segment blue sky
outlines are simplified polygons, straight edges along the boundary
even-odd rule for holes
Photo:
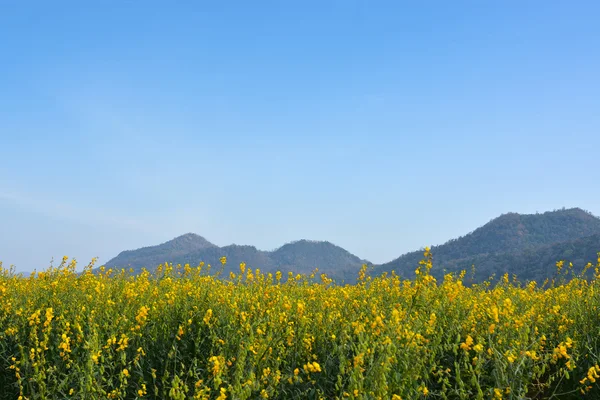
[[[73,256],[83,265],[96,255],[104,262],[126,249],[161,243],[186,232],[197,232],[216,244],[252,244],[267,251],[297,238],[328,240],[374,262],[387,262],[403,253],[463,235],[505,212],[529,213],[578,206],[600,216],[598,152],[600,148],[600,31],[598,2],[496,1],[411,2],[345,1],[202,2],[106,1],[6,1],[0,3],[0,260],[22,271],[47,268],[52,257]]]

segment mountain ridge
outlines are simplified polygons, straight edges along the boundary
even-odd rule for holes
[[[203,237],[193,233],[188,233],[174,238],[158,245],[148,246],[133,250],[122,251],[115,257],[105,263],[105,267],[128,268],[133,268],[134,272],[138,272],[143,268],[151,269],[166,262],[171,262],[175,264],[191,264],[196,265],[201,261],[216,267],[220,267],[220,258],[224,256],[228,259],[223,272],[236,272],[239,265],[242,261],[250,268],[271,272],[278,270],[284,272],[309,273],[317,268],[322,272],[341,280],[348,278],[352,279],[352,273],[359,270],[363,263],[369,262],[328,241],[301,239],[286,243],[271,251],[260,250],[252,245],[231,244],[220,247],[210,242]],[[201,244],[194,244],[195,240]]]
[[[596,246],[600,252],[600,218],[580,208],[563,209],[534,214],[504,213],[465,235],[447,241],[442,244],[431,247],[434,259],[433,275],[439,278],[446,272],[457,272],[462,269],[468,269],[475,263],[478,280],[486,279],[491,275],[514,270],[510,265],[518,265],[524,275],[538,280],[546,276],[548,271],[540,266],[538,260],[548,260],[547,254],[557,255],[564,246],[571,248],[571,254],[579,259],[590,254],[589,248]],[[232,244],[221,247],[194,233],[186,233],[158,245],[123,251],[104,265],[111,267],[133,267],[136,272],[144,267],[151,269],[166,262],[197,265],[200,261],[220,267],[219,259],[223,256],[228,257],[224,272],[236,272],[240,262],[244,262],[251,268],[258,268],[265,272],[274,272],[279,269],[283,272],[310,273],[316,268],[341,282],[353,283],[363,263],[371,266],[373,275],[394,271],[404,277],[412,277],[423,252],[419,250],[405,253],[389,262],[375,265],[328,241],[320,240],[300,239],[286,243],[271,251],[259,250],[255,246]],[[575,242],[587,247],[585,251],[573,247]],[[527,260],[531,266],[524,265],[520,260]],[[582,238],[591,238],[587,241],[581,241]],[[535,276],[530,271],[537,271]],[[536,257],[536,251],[541,253]]]
[[[515,259],[510,254],[538,250],[547,251],[548,246],[573,241],[600,233],[600,219],[589,212],[578,208],[570,208],[534,214],[505,213],[459,238],[451,239],[440,245],[432,246],[431,250],[434,258],[434,268],[431,273],[441,279],[445,266],[448,272],[457,272],[462,269],[472,267],[465,262],[474,259],[480,261],[474,265],[481,275],[491,272],[489,264],[498,264],[490,261],[499,255],[506,259]],[[414,251],[404,254],[389,262],[375,266],[373,273],[377,274],[394,271],[404,276],[412,275],[415,267],[422,255],[422,251]],[[502,268],[509,269],[507,265]],[[459,262],[462,258],[466,261]]]

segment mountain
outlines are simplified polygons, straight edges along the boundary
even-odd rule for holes
[[[475,265],[476,269],[472,282],[480,282],[487,279],[493,274],[499,275],[507,272],[511,275],[515,274],[520,281],[536,281],[541,284],[544,280],[553,278],[557,272],[556,262],[561,260],[565,261],[563,272],[567,270],[570,261],[573,265],[574,273],[580,273],[585,265],[590,261],[594,267],[599,257],[600,245],[600,233],[573,240],[546,245],[515,252],[498,253],[493,255],[481,256],[476,256],[469,259],[454,260],[445,264],[446,268],[456,271],[464,269],[469,270],[471,265]],[[592,273],[594,269],[590,268],[588,275]]]
[[[300,240],[282,246],[271,253],[272,260],[275,260],[277,266],[282,272],[309,273],[317,266],[320,272],[324,272],[331,277],[348,282],[352,282],[356,280],[357,274],[363,264],[369,264],[368,260],[363,260],[340,247],[326,241],[318,241]],[[333,269],[329,266],[335,266]]]
[[[209,251],[212,249],[218,249],[218,247],[200,236],[192,233],[188,233],[159,245],[146,247],[135,250],[127,250],[122,252],[116,257],[107,262],[105,266],[118,267],[127,267],[131,266],[135,268],[138,266],[157,266],[166,261],[165,257],[169,257],[169,261],[174,260],[187,259],[189,255],[200,251]]]
[[[506,213],[492,220],[468,234],[432,248],[434,266],[431,273],[440,280],[445,273],[466,270],[471,274],[472,266],[476,268],[471,280],[479,283],[493,275],[499,276],[507,272],[516,274],[521,279],[543,281],[555,272],[555,262],[561,260],[571,261],[580,269],[588,262],[596,263],[596,252],[600,251],[600,219],[588,212],[578,208],[573,208],[535,214]],[[189,233],[159,245],[125,251],[106,263],[106,267],[131,268],[138,272],[144,267],[150,270],[163,263],[198,265],[202,261],[211,265],[213,271],[221,269],[220,257],[228,257],[223,273],[238,272],[240,263],[245,262],[248,268],[259,269],[264,272],[280,272],[311,273],[315,268],[340,282],[354,283],[362,265],[370,263],[327,241],[317,241],[301,240],[285,244],[274,251],[262,251],[253,246],[236,244],[220,247],[193,233]],[[403,255],[388,263],[371,266],[371,276],[393,271],[406,278],[413,278],[415,269],[423,256],[422,251],[414,251]]]
[[[524,214],[510,213],[501,215],[474,231],[462,237],[431,248],[434,262],[432,273],[436,278],[441,278],[445,272],[456,272],[464,269],[470,272],[474,264],[475,270],[474,280],[479,282],[494,274],[499,275],[505,272],[516,273],[519,278],[542,281],[555,271],[555,262],[564,259],[580,263],[580,267],[591,261],[596,262],[595,252],[600,250],[600,219],[586,211],[576,208],[547,212],[540,214]],[[422,251],[416,251],[403,255],[388,263],[375,266],[372,273],[378,274],[393,271],[405,277],[413,277],[415,268],[422,257]]]
[[[195,266],[202,262],[210,264],[213,271],[221,269],[220,258],[224,256],[228,259],[223,272],[227,274],[232,271],[238,273],[240,263],[244,262],[248,268],[259,269],[265,273],[280,271],[284,273],[291,271],[295,273],[310,273],[317,267],[320,273],[325,273],[329,276],[339,281],[351,281],[355,280],[359,270],[366,261],[361,259],[342,248],[326,241],[314,241],[304,240],[288,243],[273,251],[262,251],[253,246],[232,244],[220,248],[198,235],[189,233],[162,244],[134,250],[123,251],[116,257],[105,263],[105,267],[118,268],[133,268],[135,272],[139,272],[143,268],[152,269],[159,265],[167,262],[175,264],[189,264]]]

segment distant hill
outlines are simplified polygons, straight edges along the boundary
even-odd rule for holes
[[[455,271],[466,269],[468,273],[471,265],[475,265],[476,269],[473,281],[480,282],[495,274],[498,279],[502,273],[516,274],[521,281],[530,281],[534,280],[540,283],[555,276],[556,270],[556,262],[562,260],[566,261],[563,272],[567,270],[568,263],[572,261],[574,273],[579,273],[588,262],[596,265],[600,248],[600,234],[596,234],[569,241],[561,242],[515,252],[498,253],[491,255],[481,255],[466,259],[450,261],[444,265],[447,269]],[[593,273],[593,267],[588,273]]]
[[[566,259],[581,267],[589,261],[596,261],[596,252],[600,250],[600,218],[578,208],[574,208],[536,214],[524,214],[510,213],[502,215],[463,237],[451,240],[441,245],[432,247],[434,266],[432,274],[440,279],[445,272],[455,272],[465,269],[469,272],[475,266],[475,281],[483,281],[493,274],[499,275],[505,272],[516,273],[519,278],[542,281],[555,272],[555,261]],[[422,256],[422,251],[415,251],[401,256],[391,262],[373,267],[373,275],[393,271],[405,277],[413,277],[415,268]]]
[[[596,252],[600,251],[600,218],[578,208],[572,208],[536,214],[507,213],[500,216],[468,234],[432,248],[434,264],[432,274],[441,279],[446,272],[457,272],[465,269],[470,275],[473,264],[476,270],[472,281],[480,282],[494,275],[498,276],[507,272],[516,274],[521,279],[542,281],[554,273],[556,260],[572,261],[579,270],[588,262],[596,262]],[[317,241],[301,240],[285,244],[274,251],[263,251],[248,245],[231,245],[219,247],[198,235],[189,233],[159,245],[125,251],[106,263],[106,267],[131,268],[138,272],[144,267],[150,270],[163,263],[198,265],[201,261],[212,265],[213,271],[221,269],[220,257],[227,256],[227,264],[223,273],[238,272],[240,263],[245,262],[247,267],[265,272],[281,272],[310,273],[315,268],[340,282],[354,283],[361,265],[370,263],[327,241]],[[422,258],[422,251],[414,251],[403,255],[388,263],[372,266],[371,276],[393,271],[406,278],[413,278],[415,269]]]
[[[342,248],[326,241],[317,241],[301,240],[286,244],[273,251],[262,251],[253,246],[234,244],[222,247],[218,247],[199,235],[189,233],[159,245],[133,250],[124,251],[114,258],[105,263],[105,267],[133,269],[137,273],[143,268],[151,270],[166,262],[183,265],[187,263],[193,266],[198,265],[201,261],[212,266],[212,272],[221,269],[220,258],[224,256],[228,259],[223,273],[238,272],[240,263],[245,262],[248,268],[259,269],[264,272],[273,272],[280,271],[284,273],[291,271],[295,273],[310,273],[317,267],[320,273],[325,273],[329,276],[339,281],[353,281],[362,265],[369,262],[361,259]]]
[[[131,266],[135,269],[141,269],[140,266],[155,267],[166,261],[164,257],[169,257],[169,261],[184,259],[188,258],[190,254],[196,253],[202,251],[209,251],[212,249],[218,249],[218,247],[200,236],[192,233],[187,233],[167,242],[154,246],[145,247],[135,250],[127,250],[122,252],[116,257],[107,262],[106,266],[117,267],[126,267]]]
[[[344,249],[329,242],[325,241],[318,241],[300,240],[295,242],[289,243],[284,245],[270,254],[271,258],[276,262],[277,268],[284,272],[291,271],[297,273],[309,273],[317,266],[320,272],[324,272],[329,276],[347,282],[354,282],[363,263],[370,264],[367,260],[363,260]]]

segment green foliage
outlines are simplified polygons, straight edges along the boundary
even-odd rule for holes
[[[459,276],[448,275],[439,283],[430,274],[435,268],[428,248],[417,266],[416,280],[403,280],[395,274],[371,278],[363,265],[356,285],[335,285],[324,275],[318,283],[304,276],[292,276],[283,284],[280,275],[265,274],[242,265],[225,280],[206,275],[206,264],[197,267],[160,265],[152,275],[146,271],[136,275],[102,268],[95,274],[89,265],[83,274],[75,274],[74,260],[25,278],[0,267],[0,399],[220,399],[454,399],[570,399],[600,396],[600,294],[600,258],[594,266],[592,280],[575,279],[541,289],[534,282],[522,287],[505,276],[494,286],[487,282],[467,288]],[[557,264],[561,276],[570,272],[563,262]]]

